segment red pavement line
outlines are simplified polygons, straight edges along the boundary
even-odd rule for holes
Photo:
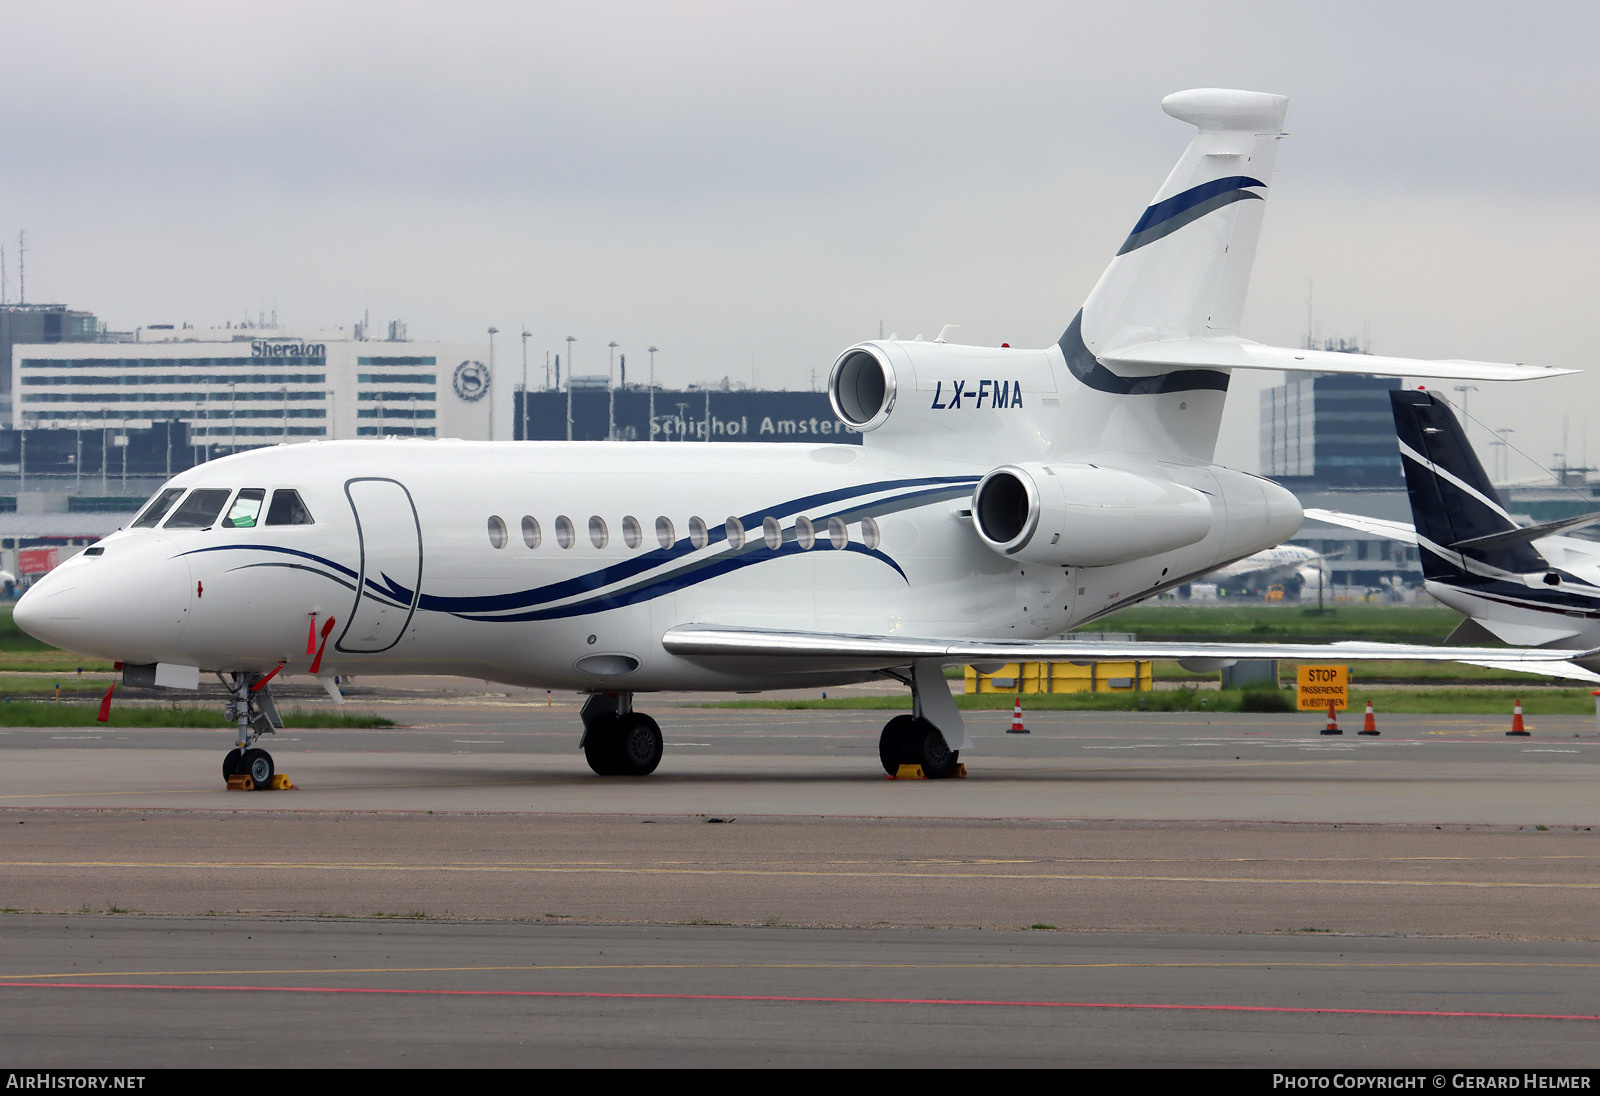
[[[1600,1021],[1600,1015],[1421,1010],[1231,1005],[914,998],[601,992],[587,991],[562,991],[351,987],[79,983],[0,982],[0,988],[202,991],[423,996],[463,996],[630,1000],[647,1000],[760,1003],[975,1006],[1083,1009],[1309,1014],[1398,1017]]]

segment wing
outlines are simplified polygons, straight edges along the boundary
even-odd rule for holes
[[[1096,354],[1104,365],[1167,366],[1182,365],[1368,375],[1481,380],[1527,380],[1577,373],[1571,368],[1462,360],[1423,360],[1387,356],[1269,346],[1239,337],[1222,337],[1164,340],[1117,348]]]
[[[710,625],[687,625],[669,629],[662,638],[666,651],[698,662],[736,662],[795,672],[889,669],[931,659],[943,664],[1001,663],[1023,661],[1180,660],[1219,664],[1242,659],[1278,659],[1296,661],[1406,660],[1473,663],[1537,673],[1536,666],[1559,667],[1571,659],[1596,653],[1532,648],[1439,647],[1354,641],[1329,644],[1211,643],[1069,640],[1015,641],[921,639],[892,635],[858,635],[757,629]],[[1577,676],[1566,672],[1551,676]]]

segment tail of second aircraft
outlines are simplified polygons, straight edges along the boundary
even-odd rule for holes
[[[1521,528],[1510,516],[1450,407],[1429,392],[1396,390],[1389,393],[1425,579],[1450,583],[1478,583],[1499,573],[1526,574],[1549,568],[1544,558],[1527,540],[1540,531]]]

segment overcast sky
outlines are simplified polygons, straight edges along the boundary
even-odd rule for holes
[[[952,322],[963,342],[1046,346],[1058,336],[1193,132],[1158,108],[1167,92],[1206,85],[1287,93],[1291,139],[1279,154],[1244,329],[1259,340],[1298,345],[1308,330],[1308,289],[1319,336],[1365,336],[1378,353],[1591,365],[1600,277],[1600,8],[1574,3],[1003,3],[421,3],[29,2],[0,1],[0,241],[15,301],[18,230],[28,231],[27,298],[92,310],[117,330],[156,322],[218,324],[273,310],[285,326],[319,328],[404,318],[414,338],[478,338],[497,325],[499,362],[518,365],[517,333],[526,324],[534,374],[575,335],[578,372],[604,372],[607,342],[616,341],[641,380],[652,342],[664,383],[721,379],[809,389],[849,343],[884,332],[931,337]],[[1556,449],[1600,464],[1600,374],[1470,392],[1471,414],[1546,464]],[[1255,469],[1255,382],[1237,380],[1224,460]]]

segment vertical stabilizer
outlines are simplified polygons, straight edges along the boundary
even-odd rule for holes
[[[1523,575],[1549,568],[1543,556],[1525,540],[1486,547],[1457,547],[1461,542],[1517,529],[1453,413],[1445,403],[1427,391],[1393,391],[1390,397],[1425,579],[1449,581],[1471,576],[1486,577],[1496,571]]]
[[[1288,98],[1260,92],[1203,89],[1176,93],[1163,100],[1163,109],[1171,116],[1195,125],[1199,130],[1083,305],[1083,339],[1092,352],[1112,354],[1121,346],[1156,340],[1237,334]]]
[[[1058,344],[1070,374],[1096,395],[1085,394],[1081,411],[1071,416],[1056,440],[1058,452],[1085,451],[1095,448],[1141,450],[1209,461],[1214,450],[1229,373],[1225,367],[1179,367],[1115,361],[1119,349],[1171,340],[1187,341],[1237,336],[1288,98],[1261,92],[1201,89],[1170,94],[1163,102],[1165,112],[1198,128],[1174,169],[1136,223]]]

